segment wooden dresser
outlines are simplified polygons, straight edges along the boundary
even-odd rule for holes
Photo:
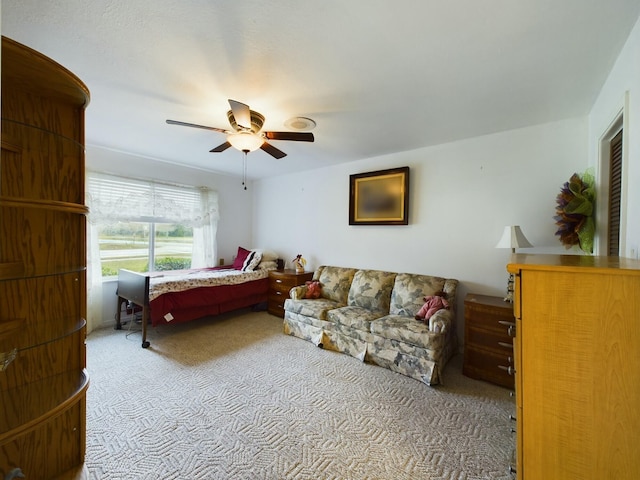
[[[27,479],[55,478],[82,470],[85,451],[85,398],[88,380],[85,368],[86,300],[85,194],[84,187],[84,109],[90,98],[85,85],[70,72],[46,57],[2,36],[2,153],[0,163],[0,478],[15,468],[21,469]]]
[[[307,281],[311,280],[313,276],[313,272],[307,272],[299,274],[294,270],[276,270],[269,273],[269,284],[268,307],[268,312],[273,315],[284,317],[284,306],[285,300],[289,298],[289,290],[295,286],[302,285]]]
[[[513,255],[507,270],[515,275],[515,306],[516,326],[515,349],[517,438],[517,476],[519,480],[556,479],[603,479],[632,480],[640,477],[640,262],[612,257],[557,255]]]
[[[472,378],[483,380],[512,389],[514,388],[513,364],[513,339],[510,334],[515,326],[515,321],[513,313],[513,304],[504,301],[502,297],[489,296],[470,293],[465,297],[464,305],[465,331],[463,374]]]

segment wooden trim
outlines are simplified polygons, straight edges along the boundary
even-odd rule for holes
[[[32,208],[45,209],[63,212],[66,213],[76,213],[85,215],[89,213],[89,209],[87,206],[73,203],[48,200],[28,199],[4,196],[0,196],[0,206],[23,208]]]
[[[82,400],[89,385],[89,379],[86,368],[82,370],[81,377],[81,382],[77,389],[65,400],[43,414],[15,428],[0,434],[0,445],[12,441],[17,437],[33,430],[42,424],[54,418],[65,411],[74,404]]]

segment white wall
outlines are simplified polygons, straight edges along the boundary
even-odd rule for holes
[[[494,248],[506,225],[519,224],[535,248],[524,252],[567,253],[555,236],[555,198],[561,187],[574,172],[583,172],[588,166],[587,143],[587,120],[585,116],[408,152],[404,152],[287,176],[254,181],[254,243],[272,248],[289,260],[300,252],[309,260],[308,271],[324,264],[427,274],[456,278],[461,282],[458,306],[458,321],[462,328],[462,301],[467,292],[504,295],[507,277],[505,266],[511,256],[509,251]],[[349,174],[402,166],[411,167],[410,226],[348,226]]]
[[[640,191],[637,187],[640,183],[640,23],[640,18],[631,33],[590,112],[589,119],[589,149],[590,165],[597,166],[599,162],[599,139],[605,133],[613,119],[624,104],[625,92],[628,92],[628,108],[624,133],[625,167],[627,180],[623,195],[626,193],[626,215],[620,221],[627,228],[623,240],[625,249],[620,254],[629,257],[637,256],[640,242]]]
[[[251,248],[252,244],[253,224],[251,220],[252,199],[253,189],[249,183],[248,190],[244,191],[239,178],[214,173],[115,151],[89,146],[86,152],[86,169],[137,178],[149,179],[186,185],[207,186],[218,191],[219,197],[220,218],[217,238],[218,258],[223,258],[226,263],[231,263],[239,245]],[[104,283],[103,294],[103,323],[112,324],[116,308],[116,281]]]
[[[300,252],[309,260],[308,269],[312,270],[321,264],[330,264],[448,276],[460,279],[459,321],[462,328],[461,300],[468,291],[502,296],[506,282],[504,267],[509,258],[509,252],[493,248],[506,224],[519,224],[535,247],[527,252],[579,253],[563,250],[554,234],[555,196],[570,174],[598,164],[599,139],[622,106],[628,91],[628,105],[626,131],[627,184],[625,256],[640,245],[640,217],[640,191],[634,187],[640,179],[640,102],[640,18],[587,117],[571,119],[408,152],[404,152],[333,167],[257,181],[246,191],[239,188],[237,179],[169,164],[153,163],[148,159],[88,148],[87,167],[100,170],[195,185],[205,184],[220,191],[222,217],[218,236],[219,256],[229,260],[239,245],[272,248],[288,261]],[[349,174],[405,166],[411,166],[410,225],[396,227],[348,226]]]

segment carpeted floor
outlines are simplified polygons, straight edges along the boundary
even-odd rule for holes
[[[91,382],[87,397],[87,440],[86,463],[92,479],[452,479],[461,480],[482,479],[511,480],[507,470],[514,442],[508,417],[514,409],[508,390],[461,376],[461,357],[454,358],[445,368],[445,386],[432,387],[373,365],[364,364],[351,357],[318,348],[302,340],[282,334],[282,320],[269,314],[244,311],[184,324],[150,329],[150,349],[141,349],[140,334],[106,328],[90,333],[87,342],[87,363]]]

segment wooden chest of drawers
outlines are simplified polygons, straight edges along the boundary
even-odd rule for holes
[[[284,306],[285,300],[289,298],[289,290],[295,286],[302,285],[307,281],[313,278],[313,272],[307,272],[298,274],[293,270],[277,270],[269,272],[269,285],[268,312],[273,315],[284,317]]]
[[[500,297],[470,294],[465,297],[465,334],[463,374],[472,378],[483,380],[512,389],[514,388],[513,363],[513,339],[510,335],[509,327],[515,328],[515,321],[512,304],[506,302]]]

